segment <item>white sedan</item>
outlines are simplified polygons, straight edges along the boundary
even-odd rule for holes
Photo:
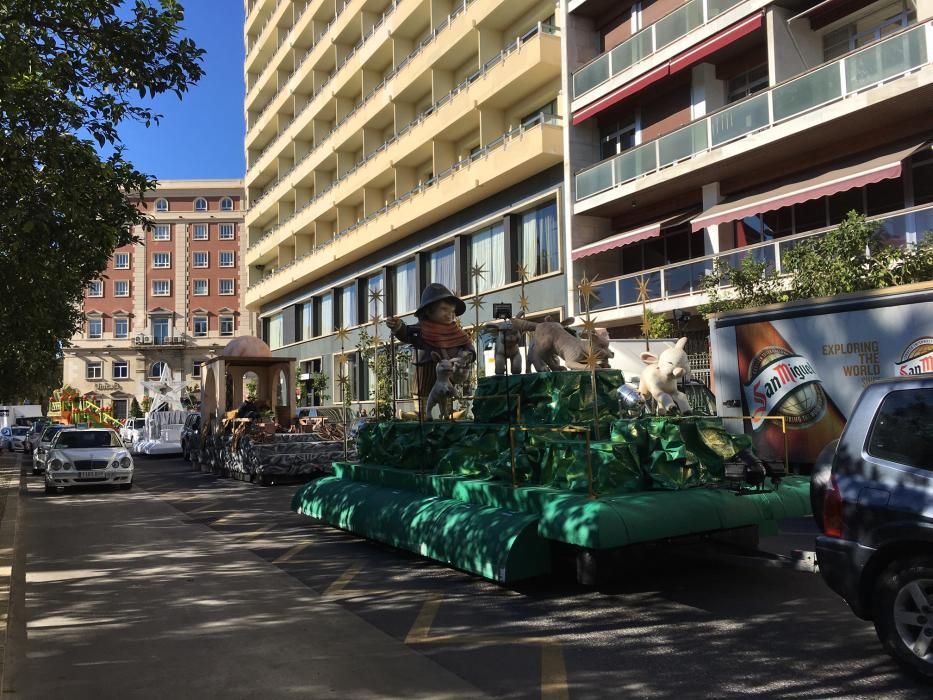
[[[132,457],[114,430],[101,428],[63,430],[56,435],[49,448],[46,458],[45,493],[54,493],[61,487],[102,484],[119,486],[124,489],[131,489],[134,469]]]

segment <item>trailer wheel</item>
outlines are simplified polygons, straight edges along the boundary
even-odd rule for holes
[[[589,549],[582,549],[577,552],[576,559],[576,580],[580,585],[593,587],[601,584],[605,582],[606,576],[605,557],[599,552]]]

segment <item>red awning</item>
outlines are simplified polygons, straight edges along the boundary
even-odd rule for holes
[[[657,222],[615,235],[578,248],[572,251],[572,260],[576,260],[627,245],[659,235],[663,229],[668,228],[682,224],[691,219],[697,210],[693,208]]]
[[[724,201],[706,210],[691,221],[692,230],[697,231],[708,226],[741,219],[747,216],[759,214],[885,180],[900,177],[902,170],[902,161],[924,146],[915,143],[909,147],[876,155],[871,159],[852,164],[825,169],[814,175],[812,170],[808,172],[809,177],[800,176],[756,193]]]
[[[761,27],[764,15],[760,12],[733,25],[630,82],[623,85],[573,114],[572,124],[576,125],[671,74],[695,64],[716,51]]]

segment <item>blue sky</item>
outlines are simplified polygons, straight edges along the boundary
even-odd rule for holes
[[[159,125],[147,129],[141,124],[127,122],[120,126],[119,133],[126,147],[125,155],[138,169],[159,179],[226,178],[242,178],[245,171],[243,105],[244,96],[243,69],[243,0],[181,0],[185,10],[184,31],[206,53],[203,58],[204,78],[179,100],[173,95],[162,95],[152,103],[156,111],[163,116]]]

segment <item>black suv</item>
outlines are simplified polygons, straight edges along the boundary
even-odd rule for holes
[[[200,436],[199,432],[201,423],[201,417],[199,413],[190,413],[186,415],[180,436],[181,447],[184,461],[191,461],[191,451],[200,447]]]
[[[815,517],[824,534],[817,538],[816,546],[820,572],[828,585],[848,602],[856,616],[873,621],[881,643],[890,654],[908,669],[933,679],[933,374],[879,381],[864,388],[839,439],[824,450],[815,467],[811,488]]]

